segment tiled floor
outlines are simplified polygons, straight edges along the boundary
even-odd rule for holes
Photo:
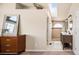
[[[53,51],[62,51],[63,49],[61,41],[52,41],[49,43],[53,43],[50,45],[49,44],[47,48],[50,52],[50,50]]]

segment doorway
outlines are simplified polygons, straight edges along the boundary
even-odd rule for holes
[[[64,21],[52,21],[52,40],[55,41],[60,41],[60,35],[64,28]]]

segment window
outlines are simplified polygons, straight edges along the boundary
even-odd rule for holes
[[[59,23],[55,23],[57,24],[54,24],[53,28],[63,28],[63,25]]]

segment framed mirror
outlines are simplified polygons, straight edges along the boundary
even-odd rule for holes
[[[2,31],[2,36],[16,36],[18,34],[19,24],[19,19],[20,15],[5,15],[4,17],[4,21]]]
[[[65,32],[67,32],[68,26],[68,19],[66,19],[65,22]]]
[[[72,30],[73,26],[72,28],[73,25],[72,14],[70,18],[69,16],[68,23],[68,29],[70,33],[71,34],[72,34]]]

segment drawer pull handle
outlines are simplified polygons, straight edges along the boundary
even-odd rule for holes
[[[8,44],[6,46],[8,47],[12,45]]]
[[[10,41],[10,39],[6,39],[6,41]]]
[[[8,52],[11,50],[6,50]]]

